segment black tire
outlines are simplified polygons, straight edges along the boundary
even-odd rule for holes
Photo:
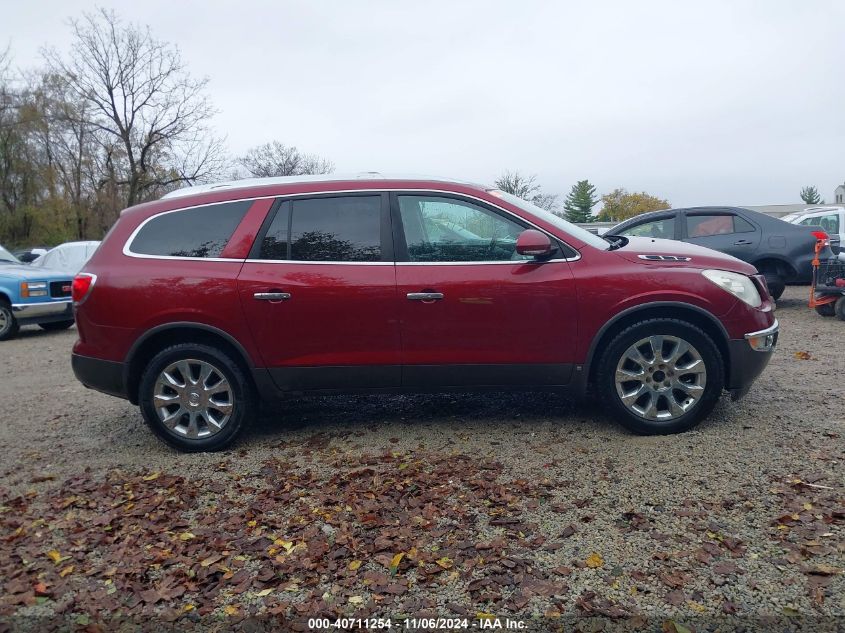
[[[831,317],[836,316],[835,308],[834,303],[829,303],[814,307],[816,311],[820,315],[824,317]]]
[[[0,298],[0,342],[14,338],[18,333],[20,326],[12,311],[11,306],[6,300]]]
[[[74,320],[66,320],[68,321],[63,321],[43,323],[38,323],[39,327],[47,331],[58,331],[65,330],[69,328],[74,324]]]
[[[632,325],[615,336],[607,346],[599,362],[596,385],[598,397],[614,418],[630,431],[642,435],[658,435],[682,432],[691,429],[709,414],[721,396],[724,386],[724,365],[720,351],[711,338],[699,328],[683,321],[674,319],[650,319]],[[617,367],[628,350],[638,342],[652,336],[664,336],[675,337],[686,342],[696,350],[704,364],[706,380],[703,391],[694,405],[686,413],[669,420],[650,420],[636,413],[623,403],[615,381]],[[669,407],[666,397],[657,396],[657,400]],[[672,394],[683,393],[670,390]]]
[[[765,271],[763,272],[770,295],[775,300],[779,299],[782,295],[784,293],[786,284],[782,276],[775,271]]]
[[[172,446],[184,452],[201,452],[221,450],[231,445],[243,429],[257,413],[257,401],[252,383],[240,365],[226,353],[214,347],[205,344],[185,343],[168,347],[155,355],[144,370],[139,385],[139,404],[143,417],[154,433],[160,438]],[[209,363],[226,379],[231,387],[234,407],[227,422],[219,430],[207,437],[190,438],[179,432],[169,429],[160,418],[153,402],[158,376],[174,363],[185,360],[194,360]],[[206,429],[212,429],[211,425],[206,422]]]
[[[834,306],[835,314],[840,320],[845,321],[845,294],[835,302]]]

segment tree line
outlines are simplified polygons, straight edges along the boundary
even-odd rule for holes
[[[587,180],[580,180],[573,185],[560,206],[559,195],[544,193],[536,181],[536,176],[526,176],[517,171],[507,171],[494,182],[498,188],[521,198],[576,223],[587,223],[595,221],[616,222],[650,211],[670,208],[669,201],[643,192],[629,192],[623,188],[617,188],[599,198],[596,194],[596,187]],[[600,201],[602,205],[601,210],[595,215],[593,211]]]
[[[156,38],[149,28],[125,22],[113,11],[101,9],[69,21],[72,37],[69,51],[44,48],[42,68],[14,72],[11,50],[0,51],[0,242],[9,247],[57,244],[66,240],[101,239],[123,208],[154,199],[180,186],[222,179],[329,173],[335,168],[330,160],[272,140],[231,158],[222,139],[208,124],[217,111],[207,94],[208,79],[195,77],[189,71],[176,46]],[[596,217],[591,213],[599,201],[594,188],[587,180],[576,183],[559,208],[557,195],[543,193],[533,177],[507,171],[497,182],[497,186],[576,222],[598,219],[620,220],[643,211],[668,207],[668,202],[644,193],[629,193],[620,188],[601,197],[602,210]]]
[[[176,46],[159,40],[146,28],[124,22],[116,13],[102,9],[69,22],[73,43],[65,54],[52,48],[43,49],[44,67],[26,72],[13,72],[11,50],[0,51],[0,242],[8,246],[54,244],[73,239],[101,239],[123,208],[154,199],[180,186],[224,178],[332,172],[332,162],[274,141],[256,147],[236,158],[229,157],[223,140],[208,125],[216,111],[207,93],[208,79],[192,77]]]

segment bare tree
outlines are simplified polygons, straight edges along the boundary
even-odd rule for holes
[[[314,174],[324,174],[334,172],[334,165],[331,161],[312,154],[301,153],[295,146],[286,146],[278,141],[273,141],[252,148],[244,155],[237,159],[237,163],[242,167],[253,177],[294,176]]]
[[[553,194],[546,194],[542,192],[541,187],[537,184],[535,175],[526,176],[517,171],[507,171],[494,182],[497,188],[534,204],[548,211],[553,211],[556,207],[558,195]]]
[[[112,175],[125,194],[125,205],[130,206],[179,184],[205,180],[217,174],[223,165],[223,143],[210,132],[208,122],[215,112],[205,92],[208,78],[194,79],[188,73],[177,48],[154,38],[149,29],[122,22],[114,12],[101,9],[70,22],[74,38],[68,59],[53,49],[44,52],[51,71],[65,80],[70,91],[85,105],[84,112],[89,123],[114,162]]]

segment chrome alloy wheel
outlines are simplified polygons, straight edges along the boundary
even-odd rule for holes
[[[221,431],[230,419],[234,410],[234,393],[226,377],[217,367],[203,360],[187,359],[175,362],[169,365],[159,374],[154,387],[153,405],[160,421],[170,430],[189,439],[200,439],[212,436]]]
[[[696,406],[704,393],[707,377],[706,366],[699,352],[688,342],[678,337],[656,335],[639,340],[625,351],[616,367],[615,378],[616,391],[623,404],[635,414],[648,420],[671,421],[680,417]]]

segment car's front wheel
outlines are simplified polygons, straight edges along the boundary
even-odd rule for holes
[[[19,325],[14,316],[11,306],[7,301],[0,299],[0,341],[11,339],[16,335],[19,330]]]
[[[690,429],[708,415],[718,400],[724,387],[723,362],[718,347],[704,331],[686,322],[672,319],[651,319],[632,325],[621,332],[612,339],[601,358],[597,376],[599,397],[612,413],[625,427],[633,432],[646,435],[675,433]]]
[[[160,438],[178,449],[191,452],[220,450],[232,444],[243,428],[256,412],[256,400],[251,382],[239,365],[223,351],[209,345],[188,343],[171,346],[158,353],[148,364],[142,375],[139,387],[139,403],[144,420]]]
[[[58,331],[65,330],[69,328],[74,324],[74,320],[70,320],[54,322],[40,323],[39,322],[38,326],[47,331]]]

